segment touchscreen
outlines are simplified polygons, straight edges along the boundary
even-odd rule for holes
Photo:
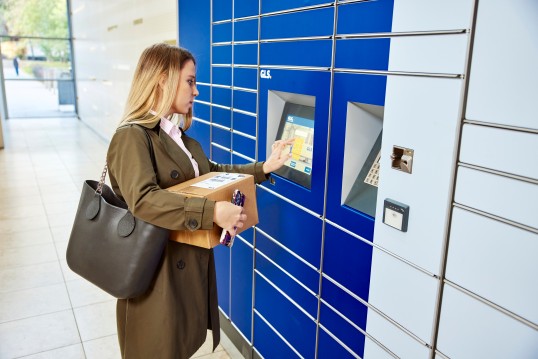
[[[283,140],[294,139],[294,144],[285,149],[292,155],[279,170],[275,171],[275,173],[309,189],[311,188],[311,180],[313,161],[314,129],[314,107],[288,102],[284,107],[277,135],[277,139]]]
[[[286,121],[283,132],[282,137],[283,140],[291,139],[295,138],[294,144],[288,149],[293,156],[283,164],[306,174],[311,175],[312,168],[313,148],[314,123],[312,120],[293,115],[288,115]]]

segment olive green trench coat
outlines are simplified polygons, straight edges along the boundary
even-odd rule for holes
[[[148,358],[170,359],[189,358],[205,342],[207,329],[213,330],[213,350],[218,345],[220,337],[215,266],[212,250],[169,241],[154,280],[149,290],[143,295],[134,299],[118,300],[117,311],[118,337],[123,359]],[[195,177],[194,169],[189,158],[181,149],[160,127],[159,120],[145,126],[153,144],[157,170],[155,174],[150,156],[148,140],[141,126],[130,125],[119,128],[112,138],[107,155],[110,181],[114,192],[125,200],[134,216],[152,224],[173,230],[185,230],[210,229],[213,225],[214,202],[201,198],[186,198],[178,194],[169,192],[164,189]],[[219,165],[209,161],[198,142],[183,133],[182,138],[186,147],[198,163],[200,175],[213,171],[246,173],[254,175],[255,181],[259,183],[267,179],[262,169],[262,162],[245,165]]]

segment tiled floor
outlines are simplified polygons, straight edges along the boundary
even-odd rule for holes
[[[29,119],[9,120],[4,122],[5,149],[0,151],[0,359],[21,358],[43,359],[48,358],[75,359],[84,358],[93,359],[120,358],[115,321],[115,299],[70,271],[66,264],[65,255],[68,239],[82,184],[85,179],[98,179],[104,165],[107,143],[81,122],[73,118]],[[215,353],[211,352],[211,332],[208,332],[208,340],[193,357],[208,359],[231,358],[221,345]]]

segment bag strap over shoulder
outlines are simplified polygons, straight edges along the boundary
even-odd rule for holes
[[[133,124],[135,126],[141,130],[142,131],[143,131],[148,141],[150,156],[152,163],[153,168],[158,182],[158,177],[157,168],[154,150],[152,141],[150,136],[147,131],[147,129],[139,125]],[[105,160],[105,165],[102,172],[99,183],[95,192],[97,194],[101,195],[102,193],[102,189],[105,182],[106,175],[108,170],[107,162]]]

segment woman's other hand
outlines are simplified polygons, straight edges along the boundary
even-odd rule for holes
[[[265,174],[272,172],[280,168],[285,162],[291,158],[291,151],[287,147],[293,145],[295,139],[290,139],[285,141],[281,140],[275,141],[272,146],[272,152],[263,165],[263,170]]]
[[[242,214],[243,208],[235,205],[230,202],[223,201],[219,201],[215,203],[214,211],[214,215],[213,222],[223,229],[227,230],[230,234],[235,235],[236,231],[236,228],[241,228],[244,226],[244,222],[247,218],[246,214]]]

